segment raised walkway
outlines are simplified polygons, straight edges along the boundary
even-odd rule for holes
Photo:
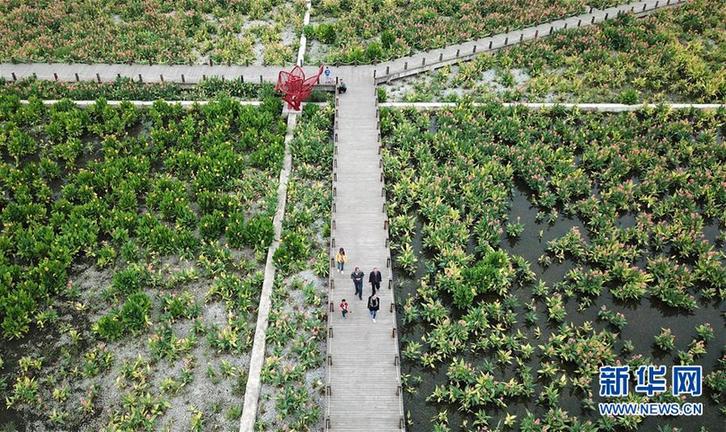
[[[261,372],[264,365],[266,349],[266,333],[269,323],[269,316],[272,305],[271,297],[275,279],[276,269],[273,258],[281,242],[282,228],[282,223],[284,219],[287,199],[287,187],[292,168],[292,157],[290,144],[293,139],[297,120],[297,114],[291,111],[287,116],[287,132],[285,138],[283,165],[279,177],[276,212],[273,220],[274,236],[267,253],[264,277],[258,309],[253,345],[250,354],[249,368],[240,422],[239,432],[254,432],[259,406],[259,398],[262,386]],[[301,65],[304,53],[305,40],[303,35],[301,42],[302,49],[298,54],[297,62]],[[310,1],[306,1],[306,8],[305,23],[309,22]]]
[[[629,3],[608,8],[602,10],[591,8],[585,13],[536,25],[514,30],[467,42],[425,52],[382,63],[375,67],[374,72],[377,84],[410,76],[468,60],[484,52],[490,52],[531,40],[546,37],[562,30],[590,26],[616,17],[621,14],[633,13],[639,15],[647,14],[659,9],[684,4],[688,0],[647,0]]]
[[[496,35],[417,54],[382,63],[375,66],[338,66],[334,68],[339,77],[350,73],[357,74],[363,69],[371,71],[377,84],[425,72],[471,59],[477,55],[553,34],[564,29],[593,25],[625,13],[648,14],[658,9],[686,4],[688,0],[646,0],[625,4],[601,10],[592,8],[586,13]],[[206,78],[215,77],[227,80],[239,80],[252,83],[275,82],[279,71],[290,66],[236,65],[227,66],[189,65],[98,64],[70,63],[0,63],[0,77],[10,81],[33,77],[38,79],[65,82],[89,81],[110,82],[122,77],[149,83],[172,82],[182,84],[197,84]],[[318,68],[308,65],[305,73],[313,73]],[[298,63],[304,53],[300,49]]]
[[[331,231],[331,275],[329,301],[334,311],[329,316],[326,430],[339,432],[366,431],[386,432],[405,430],[400,379],[398,337],[393,295],[391,264],[383,187],[375,84],[370,70],[362,69],[342,76],[348,87],[348,92],[337,97],[335,129],[336,141],[333,176],[333,207]],[[380,310],[375,324],[371,321],[367,308],[367,298],[372,291],[366,279],[374,266],[380,269],[383,280],[379,294]],[[350,274],[357,265],[366,275],[363,300],[356,299]],[[339,247],[345,248],[349,261],[343,274],[338,273],[333,261]],[[343,297],[350,303],[352,313],[344,320],[338,307]]]
[[[33,77],[41,80],[65,82],[90,81],[103,82],[112,82],[121,77],[147,83],[161,83],[165,82],[183,84],[196,84],[205,79],[213,77],[229,80],[239,80],[252,83],[275,82],[282,66],[237,66],[177,65],[110,64],[54,63],[33,63],[23,64],[1,63],[0,68],[0,77],[10,81]],[[308,68],[311,72],[316,68],[312,68]]]
[[[261,373],[264,363],[265,355],[266,333],[269,323],[269,316],[272,305],[271,297],[275,280],[276,268],[274,264],[273,257],[281,242],[282,228],[286,206],[288,181],[292,168],[292,158],[290,144],[294,135],[294,130],[297,123],[297,116],[293,114],[287,116],[287,132],[285,138],[285,144],[283,164],[279,177],[276,212],[273,219],[274,237],[268,249],[264,271],[264,278],[259,301],[253,344],[250,354],[249,368],[245,391],[242,413],[240,419],[240,432],[253,432],[256,419],[260,393],[262,384],[261,379]]]

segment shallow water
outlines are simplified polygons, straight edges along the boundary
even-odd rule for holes
[[[724,328],[724,304],[699,302],[699,307],[693,314],[669,308],[646,296],[637,304],[619,302],[607,289],[587,308],[578,312],[578,301],[574,298],[566,299],[567,321],[579,325],[589,320],[596,331],[606,329],[617,333],[617,328],[596,318],[600,307],[605,305],[610,311],[622,313],[628,321],[614,345],[619,359],[626,359],[631,355],[620,352],[626,339],[635,345],[635,353],[650,357],[655,365],[665,364],[669,367],[677,362],[677,350],[685,350],[696,335],[694,327],[705,322],[710,323],[714,330],[715,338],[707,344],[707,354],[696,361],[704,367],[704,376],[714,369],[726,343]],[[509,220],[522,222],[526,227],[519,239],[513,241],[503,236],[501,247],[511,254],[519,255],[527,259],[538,278],[546,282],[549,287],[560,281],[575,264],[569,260],[543,268],[536,260],[544,253],[548,241],[562,236],[573,227],[578,227],[585,240],[589,241],[584,224],[580,221],[562,216],[552,225],[534,221],[538,210],[530,205],[526,190],[520,186],[513,190]],[[426,432],[432,430],[432,420],[439,411],[447,410],[451,431],[462,431],[461,422],[467,417],[470,423],[474,418],[458,412],[456,406],[425,401],[437,385],[447,385],[447,363],[438,366],[436,370],[424,369],[414,363],[402,358],[402,373],[420,376],[422,380],[414,394],[404,393],[404,408],[411,421],[410,430]],[[704,415],[696,418],[691,417],[647,418],[641,424],[639,430],[656,430],[657,426],[667,424],[689,430],[705,425],[710,431],[723,430],[724,419],[718,412],[718,406],[712,402],[704,385],[704,396],[689,401],[704,403]],[[414,278],[405,278],[402,270],[394,268],[397,304],[404,304],[407,297],[416,295],[416,281],[425,275],[425,254],[421,250],[421,225],[417,223],[417,232],[413,239],[414,250],[420,258],[417,272]],[[543,416],[547,410],[532,400],[509,400],[506,411],[489,406],[486,411],[493,417],[489,423],[493,427],[508,414],[517,415],[519,420],[527,411]],[[561,393],[559,406],[570,414],[596,422],[600,415],[582,409],[582,394],[568,386]],[[676,347],[671,353],[664,353],[654,347],[654,336],[666,327],[671,329],[676,341]],[[534,346],[543,343],[557,327],[546,321],[546,307],[538,300],[538,324],[542,331],[542,337],[529,341]],[[420,340],[426,332],[422,324],[403,325],[399,312],[399,324],[402,345],[408,340]],[[704,227],[704,235],[712,244],[720,232],[718,226],[710,224]],[[528,287],[512,290],[523,304],[532,300],[532,294]],[[517,308],[518,322],[515,326],[527,334],[533,334],[524,324],[524,306]],[[625,214],[618,219],[619,228],[634,226],[635,215]],[[476,367],[487,355],[462,356]],[[535,371],[539,368],[539,359],[536,353],[528,364]],[[513,370],[495,374],[500,379],[515,376]],[[541,388],[539,384],[535,393],[535,399]],[[443,299],[445,304],[450,305],[450,301]],[[597,386],[597,376],[592,385]]]

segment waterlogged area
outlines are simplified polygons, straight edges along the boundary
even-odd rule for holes
[[[386,111],[382,117],[386,169],[397,292],[406,410],[411,430],[476,430],[483,427],[520,430],[571,429],[652,430],[669,425],[684,430],[721,430],[724,365],[723,202],[709,199],[710,191],[723,194],[723,186],[710,177],[724,170],[719,158],[721,114],[680,114],[657,112],[624,115],[513,111],[492,106],[478,110],[464,106],[437,116],[406,111]],[[622,399],[598,397],[598,366],[619,363],[635,369],[641,364],[667,365],[669,381],[672,364],[703,365],[704,395],[684,402],[703,404],[703,415],[690,417],[601,417],[597,403]],[[649,399],[632,391],[622,402],[675,402],[669,392]],[[665,172],[670,163],[679,163],[678,172],[690,180],[679,181]],[[688,160],[679,152],[701,149],[700,157]],[[564,124],[580,132],[563,131]],[[664,125],[655,129],[655,117]]]
[[[693,328],[704,322],[709,323],[714,329],[723,328],[724,322],[723,313],[716,304],[704,303],[699,311],[693,314],[678,313],[659,306],[656,302],[645,299],[636,304],[619,302],[607,293],[596,304],[583,311],[578,311],[578,301],[569,299],[565,304],[568,316],[567,321],[580,325],[589,320],[598,328],[618,330],[621,339],[631,341],[636,348],[635,353],[651,358],[653,364],[672,364],[672,355],[654,346],[654,337],[660,333],[662,328],[670,328],[678,349],[685,349],[694,334]],[[579,224],[575,221],[563,218],[553,225],[534,222],[537,211],[527,199],[527,194],[520,186],[513,190],[510,220],[519,219],[527,227],[518,240],[503,238],[501,246],[510,253],[522,256],[533,263],[532,268],[540,279],[551,285],[560,281],[573,265],[569,260],[560,265],[541,268],[536,259],[544,253],[546,241],[560,236]],[[449,431],[471,430],[460,426],[466,416],[459,414],[456,405],[427,402],[424,396],[432,394],[437,385],[447,385],[447,369],[440,366],[434,369],[422,367],[404,357],[402,368],[406,385],[411,391],[405,393],[405,406],[411,422],[411,430],[432,431],[432,421],[442,409],[448,411]],[[396,295],[399,302],[404,304],[407,298],[416,296],[416,280],[425,277],[425,259],[418,262],[419,271],[412,278],[400,267],[394,269],[397,290]],[[494,418],[488,424],[495,425],[509,414],[524,416],[529,412],[545,414],[544,410],[530,400],[518,398],[504,408],[493,408],[489,414]],[[710,426],[708,430],[719,430],[724,418],[718,414],[720,407],[712,399],[699,398],[703,403],[699,423]],[[560,394],[559,405],[572,414],[596,420],[600,413],[581,409],[581,401],[575,393]],[[401,332],[402,349],[410,341],[420,340],[425,334],[425,326],[414,323],[408,323],[399,315],[399,328]],[[605,322],[598,319],[598,311],[602,306],[623,316],[627,324],[622,330],[614,329]],[[724,353],[715,349],[710,351],[696,363],[704,366],[704,371],[713,370]],[[694,419],[685,417],[677,419],[673,418],[667,423],[687,431]],[[530,303],[534,297],[530,290],[518,289],[513,293],[522,304]],[[649,430],[662,422],[660,418],[646,418],[638,430]],[[540,329],[542,336],[534,342],[546,340],[546,336],[556,330],[556,326],[546,325]],[[414,251],[419,256],[425,256],[421,249],[421,240],[419,235],[413,238]],[[467,353],[462,357],[475,364],[481,362],[483,356]],[[503,370],[502,376],[511,376],[515,368],[509,367]],[[526,316],[527,309],[519,306],[516,310],[520,317]],[[726,344],[722,335],[714,346]],[[538,366],[536,360],[528,363],[531,368]],[[539,230],[544,230],[543,240],[539,241]]]

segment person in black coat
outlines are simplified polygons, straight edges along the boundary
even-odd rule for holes
[[[374,267],[372,271],[370,272],[369,277],[369,283],[371,284],[372,288],[372,293],[374,294],[380,289],[380,285],[382,280],[381,272],[379,271],[377,267]]]
[[[376,294],[375,295],[375,291],[368,299],[368,305],[369,313],[374,324],[376,321],[376,316],[380,306],[380,300]]]
[[[354,281],[355,295],[358,296],[360,300],[362,300],[363,288],[364,279],[365,275],[359,268],[360,267],[355,267],[355,271],[351,275],[351,279]]]

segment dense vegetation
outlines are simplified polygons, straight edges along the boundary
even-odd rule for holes
[[[501,32],[508,28],[522,27],[584,12],[587,2],[582,0],[535,0],[524,2],[514,2],[509,0],[481,1],[450,0],[446,1],[422,0],[407,1],[359,0],[321,0],[313,2],[313,23],[304,29],[308,38],[324,45],[327,51],[313,61],[322,60],[327,62],[363,64],[400,57],[419,51],[437,48]]]
[[[696,0],[679,7],[661,10],[643,19],[638,19],[629,14],[597,26],[565,31],[548,38],[512,47],[490,55],[483,55],[454,69],[444,68],[428,76],[416,78],[411,88],[401,96],[406,100],[457,100],[461,92],[451,91],[457,88],[479,100],[524,101],[546,102],[551,101],[615,102],[630,103],[645,101],[687,101],[713,103],[726,101],[726,22],[726,11],[719,0]]]
[[[295,130],[295,136],[290,145],[293,159],[293,168],[288,185],[287,203],[281,245],[274,257],[278,272],[272,299],[273,304],[267,336],[267,356],[262,375],[263,388],[258,419],[258,430],[268,431],[281,430],[315,431],[322,427],[323,416],[322,407],[324,375],[325,332],[327,279],[329,269],[328,252],[330,232],[331,175],[333,145],[331,141],[333,106],[320,107],[313,105],[306,105]]]
[[[488,426],[526,431],[565,430],[655,430],[655,423],[639,417],[607,418],[592,412],[598,399],[595,377],[599,366],[621,361],[634,367],[641,364],[703,364],[705,377],[706,416],[688,420],[685,431],[704,424],[715,430],[723,424],[726,363],[722,309],[726,301],[726,271],[723,248],[726,223],[724,112],[672,112],[662,109],[623,114],[596,114],[562,110],[530,111],[493,104],[477,109],[466,105],[436,114],[388,110],[381,115],[390,228],[398,278],[408,275],[401,319],[404,382],[409,393],[407,409],[415,428],[433,424],[433,430],[444,431]],[[671,400],[670,392],[652,399]],[[631,393],[631,400],[644,400],[642,395]]]
[[[285,124],[280,117],[281,103],[269,98],[259,107],[242,106],[228,98],[188,110],[159,101],[146,111],[126,104],[113,108],[101,100],[85,111],[66,100],[47,108],[37,98],[22,106],[15,95],[1,95],[0,100],[0,169],[2,230],[0,237],[0,317],[3,345],[0,361],[0,393],[12,419],[37,421],[50,427],[72,430],[140,430],[159,426],[197,430],[225,429],[239,417],[246,379],[246,353],[251,346],[264,259],[273,234],[272,219],[276,205],[277,179],[283,156]]]
[[[66,0],[26,2],[13,0],[0,3],[0,60],[25,62],[29,61],[169,63],[173,64],[206,63],[207,58],[217,62],[281,64],[285,61],[293,61],[303,16],[305,2],[276,0],[238,1],[193,0],[181,2],[171,2],[162,0],[112,1],[94,0],[81,2]]]

